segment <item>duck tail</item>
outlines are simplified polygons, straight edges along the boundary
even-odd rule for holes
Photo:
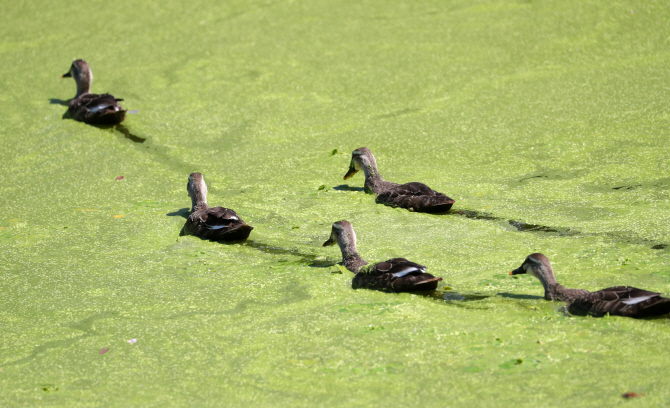
[[[244,223],[230,230],[225,232],[225,240],[242,240],[247,239],[254,227],[251,226],[245,223]]]
[[[640,316],[645,317],[661,316],[670,313],[670,298],[658,297],[653,300],[651,304],[642,306],[640,312]]]
[[[444,280],[440,277],[434,277],[433,275],[426,273],[418,275],[407,276],[408,279],[398,282],[393,285],[395,291],[400,292],[414,292],[435,290],[438,286],[438,282]]]
[[[120,124],[125,118],[126,110],[123,109],[115,111],[111,109],[107,109],[102,112],[92,113],[88,113],[83,121],[86,123],[94,125],[113,125]]]
[[[413,210],[419,212],[423,212],[436,213],[449,211],[455,202],[456,201],[447,196],[443,194],[432,196],[420,196],[415,198],[415,202],[410,205]]]

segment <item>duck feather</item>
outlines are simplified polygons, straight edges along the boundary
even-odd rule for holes
[[[240,219],[238,215],[231,209],[220,207],[212,207],[198,210],[189,215],[185,227],[185,231],[193,235],[212,240],[238,240],[247,239],[253,228]]]
[[[607,314],[614,315],[639,318],[663,315],[670,312],[670,299],[662,297],[660,293],[653,292],[633,287],[625,286],[618,286],[604,289],[581,296],[574,299],[566,299],[569,312],[576,315],[591,315],[596,317],[600,317]]]
[[[125,118],[126,110],[121,107],[118,103],[118,99],[109,94],[104,94],[100,95],[94,94],[84,94],[70,101],[69,106],[69,115],[76,120],[95,125],[111,125],[121,123]]]

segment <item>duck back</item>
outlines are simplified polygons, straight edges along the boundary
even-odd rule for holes
[[[438,282],[443,278],[437,278],[432,275],[425,272],[426,267],[407,260],[403,258],[394,258],[389,260],[372,265],[362,267],[352,280],[352,287],[355,289],[362,288],[395,292],[411,292],[433,290],[437,288]]]
[[[253,228],[253,227],[245,223],[233,210],[222,207],[214,207],[195,211],[190,214],[184,227],[186,232],[206,239],[217,240],[242,240],[248,238]]]
[[[400,185],[396,184],[378,193],[376,202],[396,207],[406,208],[418,212],[446,212],[451,208],[455,201],[444,194],[433,190],[425,184],[418,182],[413,182]]]
[[[600,317],[607,314],[627,317],[640,318],[658,316],[670,313],[670,299],[660,296],[660,293],[652,292],[632,287],[622,286],[603,289],[575,299],[568,302],[568,311],[573,314],[578,315],[591,315],[596,317]]]
[[[125,118],[126,111],[117,103],[123,99],[118,99],[109,94],[104,94],[100,95],[94,94],[84,94],[70,101],[69,108],[69,113],[75,120],[94,125],[112,125],[121,123]]]

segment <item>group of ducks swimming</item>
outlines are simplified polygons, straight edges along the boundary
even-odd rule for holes
[[[565,288],[557,282],[549,259],[541,253],[534,253],[527,257],[519,268],[512,271],[510,275],[529,274],[538,279],[544,285],[544,299],[566,301],[568,312],[579,315],[603,316],[607,314],[638,318],[658,316],[670,313],[670,298],[663,298],[661,294],[627,286],[612,287],[593,292],[580,289]],[[322,246],[338,244],[342,254],[342,265],[354,273],[351,287],[397,292],[414,292],[435,290],[442,279],[426,272],[426,267],[403,258],[395,258],[371,265],[358,254],[356,246],[356,235],[350,222],[343,220],[333,223],[330,237]],[[385,181],[378,172],[376,160],[369,148],[363,147],[353,151],[349,169],[343,179],[348,179],[362,169],[365,175],[364,189],[367,193],[376,194],[376,202],[417,212],[442,213],[449,211],[454,204],[454,200],[422,183],[415,182],[400,184]],[[183,232],[211,240],[237,241],[246,239],[254,228],[240,218],[235,211],[222,207],[209,207],[207,203],[207,187],[201,173],[193,173],[189,176],[187,190],[192,202],[191,212],[184,227]],[[124,120],[126,112],[117,102],[122,101],[109,94],[96,95],[89,92],[93,76],[90,68],[86,61],[80,59],[73,62],[71,68],[63,77],[73,77],[77,85],[77,95],[69,102],[69,114],[75,119],[92,125],[110,125],[117,124]]]

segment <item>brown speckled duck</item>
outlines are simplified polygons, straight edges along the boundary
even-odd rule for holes
[[[187,186],[187,190],[192,201],[192,207],[191,212],[184,227],[184,232],[203,238],[213,240],[242,240],[248,237],[253,228],[244,222],[233,210],[221,207],[210,208],[207,204],[207,187],[204,181],[202,174],[196,172],[191,174]]]
[[[378,171],[375,158],[368,148],[363,147],[353,151],[349,170],[344,177],[345,180],[351,177],[362,168],[365,174],[365,182],[364,186],[367,193],[374,193],[378,195],[375,202],[395,207],[400,207],[419,212],[443,212],[448,211],[455,201],[444,194],[433,190],[423,183],[415,182],[400,184],[384,181]]]
[[[118,102],[123,100],[108,94],[99,95],[90,93],[90,88],[93,78],[91,70],[87,62],[80,59],[73,62],[70,69],[66,74],[62,75],[63,78],[70,77],[74,78],[77,86],[77,95],[69,102],[69,113],[73,119],[94,125],[112,125],[121,123],[125,118],[126,110],[121,107]]]
[[[568,289],[557,283],[553,270],[548,258],[540,253],[535,253],[528,256],[520,267],[510,272],[511,275],[524,274],[528,273],[540,280],[545,290],[544,297],[548,300],[561,300],[566,302],[569,312],[576,315],[589,315],[600,317],[608,314],[628,317],[639,318],[658,316],[670,313],[670,299],[661,297],[661,294],[627,286],[612,287],[593,292],[581,289]]]
[[[342,264],[355,275],[351,283],[354,289],[362,288],[398,292],[410,292],[434,290],[442,279],[425,272],[426,267],[407,260],[403,258],[395,258],[372,265],[362,259],[357,252],[356,243],[356,236],[352,226],[348,221],[344,220],[333,223],[330,237],[322,246],[329,246],[337,243],[341,249],[343,260]]]

